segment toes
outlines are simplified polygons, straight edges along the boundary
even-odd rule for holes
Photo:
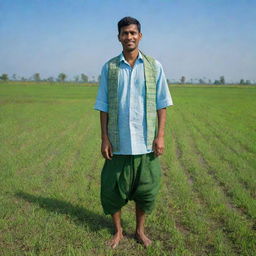
[[[111,246],[112,249],[117,248],[115,247],[119,244],[117,243],[112,243]]]
[[[145,242],[145,246],[147,247],[147,246],[151,245],[152,242],[153,241],[149,240]]]
[[[111,240],[106,242],[106,245],[111,247],[112,249],[116,248],[119,243],[121,239],[113,239]]]
[[[136,241],[146,247],[149,247],[147,246],[151,245],[152,241],[148,238],[146,236],[144,237],[140,237],[142,236],[135,235],[135,237]]]

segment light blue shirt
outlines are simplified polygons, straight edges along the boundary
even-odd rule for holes
[[[118,107],[119,105],[118,114],[118,120],[120,140],[120,150],[117,152],[113,152],[113,154],[133,155],[144,154],[154,151],[152,149],[147,151],[147,143],[146,110],[146,91],[144,73],[144,68],[143,59],[140,51],[138,56],[133,67],[133,69],[125,59],[123,53],[120,54],[120,67],[118,77]],[[156,60],[157,71],[156,100],[156,104],[157,110],[174,104],[173,103],[169,90],[166,78],[161,64]],[[94,109],[99,111],[108,112],[108,91],[107,87],[108,75],[108,64],[105,63],[101,72],[101,77]]]

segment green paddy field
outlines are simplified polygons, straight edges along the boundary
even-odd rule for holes
[[[155,210],[147,219],[146,232],[154,242],[150,248],[145,249],[132,238],[135,226],[134,205],[131,201],[123,209],[123,225],[126,237],[114,251],[104,245],[113,233],[111,217],[104,215],[100,203],[100,173],[104,161],[100,153],[100,134],[99,113],[93,109],[98,86],[43,84],[27,84],[7,83],[0,86],[0,255],[46,255],[70,255],[74,256],[91,255],[99,256],[122,255],[147,255],[158,256],[171,255],[182,256],[227,255],[252,256],[256,255],[256,94],[256,87],[222,86],[170,86],[174,106],[168,108],[168,118],[166,127],[165,154],[160,157],[162,169],[162,183]]]

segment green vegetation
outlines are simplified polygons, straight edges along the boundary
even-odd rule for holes
[[[166,127],[166,153],[161,157],[162,173],[162,183],[155,211],[147,218],[146,231],[154,242],[154,246],[145,250],[131,238],[135,227],[134,206],[131,201],[123,210],[123,224],[126,237],[115,251],[105,247],[105,241],[111,238],[113,232],[111,218],[104,215],[100,204],[99,191],[100,172],[104,162],[100,152],[100,136],[99,113],[93,110],[97,87],[83,84],[39,82],[35,84],[25,81],[22,86],[17,82],[0,83],[0,144],[1,164],[0,179],[0,255],[127,255],[174,255],[179,256],[206,255],[249,256],[256,255],[256,172],[256,131],[255,126],[256,88],[252,86],[189,85],[185,88],[179,85],[170,87],[175,106],[168,109],[168,121]]]

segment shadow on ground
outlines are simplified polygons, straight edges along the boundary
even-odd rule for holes
[[[98,231],[102,229],[107,228],[110,233],[113,233],[113,227],[112,220],[106,216],[97,214],[92,211],[79,206],[73,205],[71,203],[56,199],[52,198],[32,195],[22,191],[18,191],[15,196],[27,201],[38,205],[42,208],[46,209],[46,210],[60,214],[68,215],[76,224],[81,225],[86,225],[92,231]]]

